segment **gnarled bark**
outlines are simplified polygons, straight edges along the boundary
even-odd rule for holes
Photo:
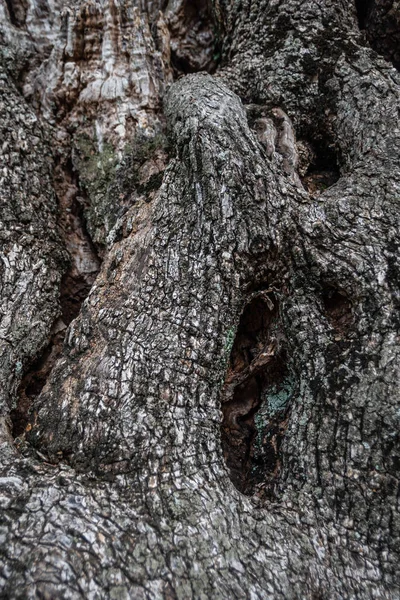
[[[215,75],[194,74],[181,78],[169,89],[164,110],[170,140],[169,161],[159,189],[137,188],[139,178],[163,172],[166,150],[145,162],[126,151],[115,177],[122,176],[122,191],[135,190],[109,236],[100,272],[76,319],[67,328],[63,352],[27,416],[27,427],[15,450],[5,434],[1,484],[3,510],[1,587],[6,597],[125,598],[392,598],[399,594],[399,431],[398,209],[400,180],[398,115],[400,78],[395,70],[365,45],[358,24],[356,7],[344,1],[217,2],[213,6],[217,34],[221,39],[221,65]],[[141,176],[129,177],[129,167],[140,161]],[[107,99],[102,109],[106,115],[115,114]],[[45,244],[49,259],[54,260],[55,247]],[[173,19],[171,32],[183,31]]]

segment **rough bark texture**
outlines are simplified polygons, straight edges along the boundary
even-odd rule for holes
[[[367,39],[378,52],[382,54],[395,65],[398,70],[400,66],[400,4],[395,0],[372,0],[368,3],[361,0],[357,3],[357,7],[359,18],[359,24],[361,29],[366,31]]]
[[[375,43],[370,14],[386,3],[375,1],[366,12],[345,0],[260,0],[118,4],[113,2],[44,6],[10,0],[2,6],[2,168],[2,325],[0,361],[2,391],[0,592],[8,598],[176,598],[393,599],[400,595],[399,436],[399,283],[400,131],[398,125],[400,78],[396,70],[367,45],[360,26]],[[171,85],[173,76],[206,68],[213,73],[188,74]],[[374,48],[397,62],[387,43]],[[44,357],[39,354],[53,340]]]

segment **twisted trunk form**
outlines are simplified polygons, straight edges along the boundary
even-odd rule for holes
[[[345,0],[261,0],[152,3],[81,3],[41,7],[12,0],[3,5],[0,114],[3,127],[1,321],[1,591],[6,598],[174,598],[395,599],[400,593],[398,562],[400,538],[399,497],[399,219],[400,185],[399,74],[375,50],[392,59],[390,36],[372,51],[365,39],[375,40],[370,14],[384,10],[378,0],[365,11]],[[191,73],[172,83],[174,75],[205,68],[214,73]],[[40,372],[40,386],[27,385]],[[21,55],[32,56],[29,69]],[[91,288],[78,313],[76,306]]]

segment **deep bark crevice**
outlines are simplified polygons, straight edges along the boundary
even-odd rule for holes
[[[26,6],[24,0],[5,0],[9,15],[10,21],[15,27],[20,28],[24,26],[26,19]]]
[[[281,446],[288,420],[290,400],[294,389],[294,381],[288,370],[284,336],[280,324],[277,297],[270,289],[255,294],[245,307],[241,316],[230,354],[228,369],[221,399],[223,416],[221,431],[222,448],[232,481],[241,492],[247,495],[256,494],[264,499],[273,497],[279,476],[281,461]]]
[[[62,278],[60,292],[60,302],[63,322],[67,325],[78,316],[82,304],[88,295],[100,268],[102,260],[92,240],[87,228],[84,212],[86,193],[80,184],[78,174],[74,171],[71,161],[67,160],[64,170],[66,178],[76,190],[75,194],[68,199],[68,207],[64,203],[62,221],[66,245],[70,253],[71,263],[70,267]]]
[[[101,264],[101,259],[92,241],[86,226],[84,214],[84,206],[85,192],[80,184],[78,175],[74,169],[70,158],[59,160],[55,167],[54,179],[56,192],[59,201],[60,215],[60,227],[70,259],[70,264],[61,281],[59,298],[61,314],[55,323],[51,335],[51,339],[39,356],[35,358],[22,380],[18,389],[16,407],[11,413],[12,431],[14,438],[18,438],[30,429],[30,410],[35,400],[39,395],[51,374],[52,370],[61,354],[67,327],[78,315],[84,301],[88,295],[95,280]]]
[[[337,157],[333,149],[325,140],[325,143],[317,142],[304,144],[303,146],[306,150],[303,154],[307,154],[306,161],[303,172],[300,172],[300,178],[306,190],[313,196],[318,195],[325,191],[339,180],[340,174]]]
[[[220,57],[220,42],[216,32],[210,0],[181,0],[179,10],[169,17],[169,25],[171,36],[171,60],[176,76],[203,71],[212,73],[216,70]]]
[[[369,16],[370,13],[374,4],[374,0],[355,0],[357,15],[360,30],[365,30]]]
[[[372,48],[386,59],[391,62],[398,71],[400,67],[400,8],[398,2],[392,0],[356,0],[357,13],[360,30],[365,32],[366,38]]]
[[[53,334],[49,343],[45,348],[40,355],[32,364],[20,383],[17,394],[17,404],[15,409],[11,411],[10,416],[12,427],[12,434],[14,438],[21,438],[30,427],[29,422],[29,412],[35,399],[41,392],[62,350],[65,333],[65,327],[60,318],[55,325]]]
[[[325,313],[325,315],[332,327],[338,335],[345,336],[349,331],[353,322],[352,304],[346,293],[344,291],[330,287],[326,287],[323,292],[322,297]]]

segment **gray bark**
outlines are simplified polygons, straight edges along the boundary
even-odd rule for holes
[[[2,386],[0,585],[4,598],[180,598],[390,599],[399,597],[400,520],[399,515],[399,266],[400,132],[398,125],[400,78],[396,70],[367,45],[359,25],[373,31],[351,2],[323,0],[215,1],[213,5],[170,2],[166,9],[153,3],[68,7],[69,28],[60,24],[57,5],[43,14],[16,3],[4,5],[1,124],[3,129],[2,292],[1,378]],[[37,396],[20,383],[51,338],[53,358],[46,363],[46,384]],[[65,296],[74,301],[79,280],[90,292],[65,332]],[[215,47],[222,56],[215,74],[188,74],[171,85],[173,71],[217,68]],[[19,54],[25,47],[36,57],[28,69]],[[42,34],[51,16],[55,23],[51,36]],[[20,92],[9,79],[13,66]],[[199,50],[193,32],[196,13]]]

